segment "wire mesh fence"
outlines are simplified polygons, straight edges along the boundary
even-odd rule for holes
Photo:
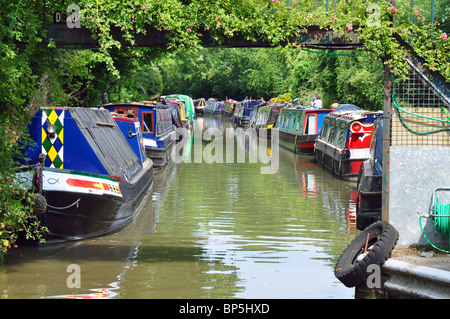
[[[409,62],[410,66],[408,79],[404,80],[395,80],[393,84],[393,99],[391,129],[391,146],[419,146],[442,147],[450,147],[450,106],[449,99],[415,66]]]

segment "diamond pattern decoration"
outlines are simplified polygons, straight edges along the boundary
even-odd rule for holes
[[[41,137],[42,145],[41,152],[46,155],[45,164],[46,167],[63,168],[64,156],[64,115],[65,110],[51,109],[42,109],[42,139]],[[55,136],[51,137],[47,134],[47,128],[50,124],[55,126],[56,130]]]

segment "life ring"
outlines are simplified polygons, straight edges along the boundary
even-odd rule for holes
[[[346,248],[341,255],[335,266],[335,275],[345,286],[350,287],[358,286],[366,282],[368,275],[367,271],[367,267],[372,264],[376,264],[380,266],[389,258],[397,242],[399,234],[397,230],[392,225],[385,221],[381,220],[374,223],[365,228]]]

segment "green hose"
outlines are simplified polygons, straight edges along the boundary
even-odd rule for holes
[[[424,217],[428,218],[429,217],[433,218],[434,224],[434,228],[435,234],[440,233],[446,235],[450,235],[450,204],[439,204],[438,199],[439,198],[435,198],[434,209],[433,213],[429,216],[420,216],[419,219],[420,226],[422,233],[429,244],[433,247],[438,250],[446,253],[450,253],[450,251],[442,249],[433,244],[427,237],[424,232],[421,219]],[[450,245],[450,236],[449,238],[449,247]]]
[[[442,105],[441,107],[449,119],[449,120],[444,120],[422,115],[405,110],[400,107],[397,102],[395,94],[393,92],[392,96],[393,102],[394,107],[398,110],[398,116],[400,121],[406,129],[415,134],[421,135],[425,135],[442,132],[446,131],[450,131],[450,127],[424,132],[419,132],[414,130],[409,127],[403,119],[400,112],[426,119],[427,119],[439,122],[446,124],[450,124],[450,117],[444,107]]]

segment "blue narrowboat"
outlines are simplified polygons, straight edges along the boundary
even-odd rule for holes
[[[317,109],[301,107],[302,108],[282,108],[279,113],[277,121],[273,129],[278,131],[279,135],[280,146],[301,155],[314,155],[314,148],[319,132],[321,131],[325,116],[332,111],[329,109]]]
[[[255,119],[258,108],[266,104],[263,100],[259,100],[245,99],[240,104],[236,106],[233,119],[233,123],[238,126],[245,127],[251,127]]]
[[[166,105],[151,102],[147,103],[143,102],[131,102],[133,103],[115,104],[110,104],[101,106],[116,114],[126,114],[131,113],[139,119],[142,130],[144,145],[147,157],[152,159],[155,167],[164,167],[171,159],[172,149],[176,141],[176,133],[173,126],[172,115],[172,110]]]
[[[141,163],[144,163],[147,157],[145,151],[143,137],[141,128],[140,123],[137,117],[135,117],[133,113],[129,112],[128,114],[117,114],[113,113],[111,114],[116,123],[124,136],[132,148]]]
[[[360,170],[361,164],[370,157],[370,146],[373,135],[374,122],[383,115],[383,111],[373,112],[364,110],[355,105],[349,104],[341,104],[340,106],[325,117],[323,127],[315,145],[314,154],[316,162],[337,176],[342,179],[356,181]]]
[[[203,110],[205,114],[209,114],[220,115],[223,104],[224,103],[216,100],[217,99],[209,98],[206,102],[204,109],[205,110]]]
[[[18,180],[32,192],[38,193],[44,198],[45,208],[38,217],[42,226],[47,227],[49,231],[45,237],[47,243],[78,240],[114,232],[126,226],[133,218],[136,211],[140,208],[153,184],[153,162],[137,155],[124,136],[108,110],[93,108],[56,107],[39,109],[32,119],[28,127],[29,133],[36,144],[26,148],[25,153],[27,159],[17,176]],[[134,135],[131,139],[139,139],[138,135]]]

